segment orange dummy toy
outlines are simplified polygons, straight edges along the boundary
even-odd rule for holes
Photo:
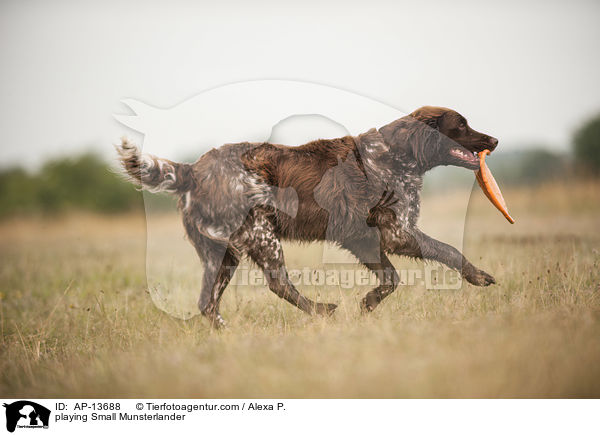
[[[495,180],[485,162],[485,156],[491,152],[489,150],[485,150],[479,153],[480,163],[480,168],[476,173],[476,177],[479,184],[485,194],[492,203],[505,217],[512,225],[515,221],[508,212],[505,201]]]

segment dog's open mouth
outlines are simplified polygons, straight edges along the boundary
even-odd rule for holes
[[[471,169],[479,169],[479,159],[476,152],[472,152],[463,147],[453,147],[450,151],[451,156],[458,160],[455,164]]]

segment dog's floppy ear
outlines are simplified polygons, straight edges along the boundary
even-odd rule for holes
[[[441,134],[438,129],[438,123],[437,118],[432,118],[424,121],[420,121],[415,119],[412,125],[411,131],[408,137],[408,142],[413,156],[416,161],[419,168],[424,171],[430,169],[436,165],[434,161],[435,157],[439,152],[441,141]]]
[[[438,129],[438,121],[436,117],[425,117],[421,120],[411,115],[399,119],[381,128],[379,131],[387,144],[392,147],[394,152],[402,156],[408,160],[413,159],[419,168],[425,171],[434,166],[433,161],[434,157],[440,146],[441,139],[441,135]]]
[[[421,121],[431,128],[439,131],[439,118],[437,117],[429,117]]]
[[[409,116],[428,125],[430,127],[434,129],[439,130],[439,123],[441,118],[447,113],[448,109],[440,107],[424,106],[412,112]]]

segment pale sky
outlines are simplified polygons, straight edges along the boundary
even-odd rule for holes
[[[348,90],[408,112],[424,104],[452,107],[467,117],[474,128],[496,136],[505,150],[537,142],[565,150],[572,132],[584,119],[600,111],[600,25],[600,1],[483,2],[479,1],[402,1],[337,2],[303,1],[290,6],[280,1],[245,2],[171,1],[1,1],[0,6],[0,166],[23,165],[34,168],[47,159],[94,149],[109,158],[113,152],[111,144],[128,131],[111,116],[116,113],[129,113],[119,100],[133,98],[158,107],[169,108],[207,89],[244,80],[271,79],[302,80]]]

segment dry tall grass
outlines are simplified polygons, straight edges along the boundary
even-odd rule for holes
[[[201,271],[181,237],[180,225],[175,217],[152,218],[149,225],[150,280],[167,286],[150,294],[146,289],[146,223],[143,216],[112,218],[74,216],[54,221],[23,220],[0,224],[0,356],[0,397],[528,397],[600,397],[600,235],[600,183],[562,184],[504,192],[516,225],[510,226],[477,190],[473,196],[465,220],[465,193],[425,198],[422,227],[437,238],[460,244],[464,230],[464,252],[474,263],[495,275],[499,285],[481,289],[466,284],[458,291],[427,291],[421,286],[403,286],[369,316],[360,316],[357,303],[368,288],[343,289],[339,286],[299,286],[304,294],[341,305],[333,318],[309,318],[260,286],[228,288],[221,309],[230,326],[222,331],[211,331],[200,316],[180,321],[155,307],[152,296],[162,308],[187,310],[193,316]],[[322,245],[285,246],[289,268],[320,268]],[[416,263],[394,258],[396,266],[415,268]]]

